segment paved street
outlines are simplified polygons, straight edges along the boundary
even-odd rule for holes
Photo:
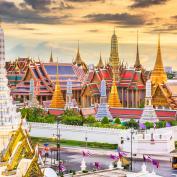
[[[80,170],[80,167],[82,159],[82,152],[79,148],[78,152],[73,152],[69,151],[61,150],[61,159],[64,160],[64,163],[67,170],[76,170],[76,171]],[[103,169],[108,168],[109,165],[112,161],[108,155],[104,155],[93,155],[85,158],[85,159],[87,165],[87,169],[93,169],[94,167],[94,162],[98,162],[101,164],[101,168]],[[160,166],[157,170],[157,168],[154,168],[156,173],[164,177],[171,177],[173,173],[177,175],[177,170],[173,170],[171,167],[171,163],[169,162],[164,161],[160,161]],[[137,172],[141,170],[141,166],[143,162],[144,161],[137,160],[133,162],[133,171]],[[153,167],[151,163],[149,162],[147,162],[147,170],[151,172],[153,169]],[[51,158],[49,161],[49,163],[51,163]],[[52,157],[48,157],[50,158]]]

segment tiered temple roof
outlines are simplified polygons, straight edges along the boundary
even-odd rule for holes
[[[39,157],[38,148],[34,149],[32,145],[30,140],[28,131],[23,127],[22,123],[21,123],[18,129],[14,132],[13,133],[6,149],[2,152],[0,160],[0,175],[1,177],[5,176],[22,177],[29,177],[34,176],[43,177],[44,175],[39,164]]]
[[[82,94],[88,86],[93,94],[98,94],[99,96],[99,87],[101,80],[106,80],[107,87],[107,91],[111,89],[113,79],[112,78],[112,72],[109,67],[105,68],[100,68],[92,70],[89,71],[86,76],[84,83],[85,83],[83,88],[82,90]],[[114,84],[116,84],[118,88],[122,88],[139,89],[145,89],[145,83],[143,75],[143,73],[134,69],[124,69],[120,75],[119,81]]]
[[[33,62],[30,58],[19,58],[17,59],[13,62],[6,62],[7,77],[9,82],[9,86],[13,88],[19,83],[21,82],[28,68],[28,65]]]
[[[39,91],[38,95],[52,95],[53,91],[54,91],[56,79],[57,69],[56,70],[57,63],[46,63],[36,62],[30,64],[28,69],[25,75],[22,80],[16,87],[12,92],[13,95],[29,95],[30,89],[30,81],[31,77],[33,79],[35,83],[39,83]],[[67,88],[67,80],[70,79],[72,83],[73,89],[74,90],[81,90],[83,81],[85,76],[85,73],[83,69],[78,66],[70,64],[64,63],[59,63],[58,67],[59,75],[59,79],[61,90],[66,90]]]

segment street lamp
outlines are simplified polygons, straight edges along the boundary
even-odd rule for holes
[[[87,149],[87,144],[88,136],[87,138],[87,133],[86,131],[85,138],[85,149]]]
[[[60,117],[62,116],[58,116],[56,120],[57,120],[57,133],[52,135],[54,136],[53,137],[57,136],[56,137],[56,143],[57,153],[57,157],[56,158],[58,162],[57,166],[59,170],[59,176],[61,171],[60,166],[60,158],[61,160],[60,151],[60,135],[61,137],[60,130],[60,126],[59,128],[60,122]]]
[[[131,145],[130,148],[130,165],[131,163],[130,169],[132,172],[133,168],[133,136],[134,132],[133,125],[131,127],[130,135],[131,134],[130,138],[127,138],[128,141],[129,139],[131,144],[129,145]]]
[[[58,116],[57,119],[57,158],[58,162],[59,176],[60,174],[60,130],[59,126],[60,122],[60,117],[62,116]]]

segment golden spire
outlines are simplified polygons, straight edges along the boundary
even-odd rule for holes
[[[51,108],[64,108],[65,104],[61,90],[59,81],[58,66],[59,68],[58,63],[57,61],[57,65],[56,72],[57,70],[56,77],[56,81],[55,88],[51,102],[50,107]]]
[[[51,63],[53,63],[53,56],[52,49],[51,49],[50,62]]]
[[[164,70],[162,59],[161,54],[160,38],[160,33],[159,35],[158,42],[157,55],[155,65],[153,70],[151,74],[151,78],[152,84],[155,84],[156,85],[165,83],[167,80],[167,76]]]
[[[79,65],[79,66],[83,64],[81,63],[83,63],[81,58],[80,53],[79,41],[78,40],[78,45],[77,54],[74,62],[72,63]]]
[[[114,30],[111,40],[111,50],[109,62],[112,67],[118,67],[119,63],[118,48],[118,44],[117,37],[115,33],[115,27]]]
[[[109,96],[108,103],[110,107],[122,107],[122,105],[120,101],[117,88],[116,83],[115,74],[113,71],[113,83],[111,89],[110,95]]]
[[[16,59],[15,64],[15,72],[20,72],[20,69],[18,65],[18,61]]]
[[[142,66],[141,65],[139,55],[139,51],[138,38],[138,29],[137,32],[137,47],[136,60],[134,66],[134,67],[136,70],[140,70]]]
[[[101,55],[101,50],[100,53],[100,57],[99,61],[97,65],[97,68],[103,68],[104,66]]]

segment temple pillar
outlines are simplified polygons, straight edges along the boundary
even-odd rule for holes
[[[133,88],[131,92],[132,94],[132,109],[134,106],[134,92]]]
[[[135,90],[135,103],[137,109],[138,106],[138,90]]]
[[[129,107],[129,91],[127,87],[127,107]]]
[[[122,107],[124,107],[124,91],[122,87],[122,97],[121,95],[122,99]]]

